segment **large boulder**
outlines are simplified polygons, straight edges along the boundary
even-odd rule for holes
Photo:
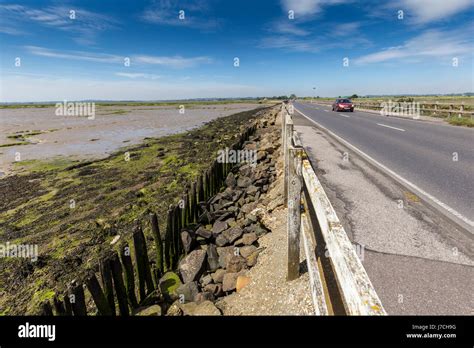
[[[176,292],[179,297],[180,301],[185,302],[183,303],[195,301],[194,300],[195,296],[199,293],[199,288],[197,284],[198,283],[194,281],[192,282],[186,283],[181,285],[177,288]]]
[[[160,306],[156,304],[148,307],[142,307],[137,309],[135,313],[136,316],[161,316],[162,314],[162,310]]]
[[[248,246],[241,247],[239,250],[239,251],[242,256],[242,257],[246,258],[252,254],[257,250],[257,247],[253,245],[246,245]]]
[[[227,222],[223,221],[216,221],[213,226],[212,228],[212,232],[214,236],[216,236],[220,234],[220,233],[228,228],[228,226]]]
[[[256,233],[252,232],[251,233],[247,233],[242,236],[242,243],[245,245],[252,245],[256,240],[257,242],[258,237],[257,237]]]
[[[206,239],[209,239],[212,235],[212,231],[209,230],[202,226],[200,226],[195,233],[196,233],[196,235],[200,236]]]
[[[183,259],[181,261],[178,268],[184,283],[191,282],[197,280],[201,275],[205,269],[206,264],[205,262],[207,254],[205,250],[194,250],[188,255]]]
[[[219,255],[218,255],[216,246],[213,244],[209,244],[208,248],[207,249],[207,255],[208,271],[213,272],[219,268]]]
[[[226,239],[229,242],[227,243],[232,243],[236,240],[241,236],[242,236],[243,232],[241,228],[237,226],[235,226],[231,228],[224,231],[222,234]]]
[[[240,271],[244,268],[246,267],[246,259],[241,256],[239,256],[233,255],[233,256],[229,258],[226,267],[227,272],[230,273],[236,273]]]
[[[192,302],[179,305],[182,310],[184,315],[193,316],[218,316],[222,315],[221,311],[210,301],[204,301],[198,304],[196,302]]]
[[[165,297],[169,298],[173,298],[177,297],[176,290],[182,283],[179,277],[176,273],[172,272],[167,272],[160,278],[159,283],[159,288],[161,292]]]
[[[219,247],[217,248],[217,252],[219,256],[219,264],[221,268],[225,268],[227,264],[228,259],[234,255],[234,247],[232,246],[228,246],[230,247]]]
[[[252,179],[248,177],[244,176],[240,176],[237,181],[237,186],[241,188],[246,188],[252,184]]]
[[[226,273],[224,276],[222,286],[222,290],[225,292],[230,292],[236,289],[236,285],[237,279],[240,274],[236,272],[234,273]]]
[[[237,277],[236,284],[236,291],[239,292],[246,286],[250,283],[251,279],[250,278],[246,276],[241,275]]]
[[[213,278],[214,283],[222,283],[224,275],[225,275],[226,271],[223,269],[218,269],[213,273],[211,274],[212,280]]]
[[[229,173],[225,181],[226,186],[231,187],[229,188],[234,188],[236,184],[236,181],[235,176],[232,172],[230,173]]]

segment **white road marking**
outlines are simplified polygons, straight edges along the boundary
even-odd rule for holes
[[[339,114],[338,115],[343,117],[350,118],[350,116],[349,115]]]
[[[327,112],[331,112],[328,110],[323,110],[323,111]]]
[[[474,227],[474,222],[452,208],[435,197],[431,195],[417,186],[393,171],[370,156],[350,143],[329,130],[318,123],[303,113],[295,107],[295,109],[303,116],[317,125],[324,130],[337,139],[342,143],[353,150],[363,157],[374,163],[381,168],[406,185],[417,191],[433,202],[447,211],[461,220],[469,226]]]
[[[406,131],[406,130],[399,128],[390,126],[383,124],[377,123],[377,125],[393,129],[401,131],[404,131],[402,132]]]

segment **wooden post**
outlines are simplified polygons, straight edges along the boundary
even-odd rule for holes
[[[198,218],[198,211],[197,206],[198,198],[199,182],[193,181],[191,185],[191,187],[187,195],[186,207],[188,212],[187,216],[187,220],[186,220],[184,225],[182,226],[185,226],[191,223],[197,222]]]
[[[461,104],[460,107],[460,113],[458,115],[459,118],[462,117],[462,114],[464,110],[464,104]]]
[[[285,158],[284,167],[284,200],[286,207],[288,203],[288,195],[289,167],[289,161],[290,163],[289,154],[289,150],[291,147],[292,143],[293,125],[293,121],[292,121],[290,116],[288,114],[287,119],[285,137],[284,142],[285,140],[285,155],[284,160]]]
[[[94,273],[92,272],[85,278],[85,283],[88,289],[92,296],[100,315],[112,316],[112,313],[109,304],[106,297],[103,292],[97,279]]]
[[[124,268],[125,274],[125,283],[128,297],[130,305],[134,308],[138,308],[138,302],[136,297],[135,288],[135,281],[134,274],[133,265],[131,257],[131,251],[128,243],[122,243],[120,247],[120,258],[122,262]]]
[[[150,213],[150,218],[151,228],[154,240],[155,240],[156,256],[156,261],[157,267],[161,273],[164,273],[163,256],[163,244],[159,228],[158,220],[157,216],[155,213],[151,214]],[[122,261],[123,263],[123,258]],[[133,278],[133,273],[132,276]]]
[[[40,306],[40,315],[43,316],[54,316],[51,304],[50,303],[48,300],[46,300],[42,302]]]
[[[171,268],[171,248],[172,232],[171,227],[172,222],[171,217],[171,206],[168,210],[167,215],[167,221],[165,234],[164,253],[164,263],[166,271],[169,271]]]
[[[142,229],[138,224],[133,234],[133,238],[135,251],[135,256],[138,274],[139,281],[139,285],[140,301],[143,301],[148,293],[152,292],[154,288],[147,251],[145,238]]]
[[[76,282],[72,282],[70,287],[69,290],[69,301],[71,305],[74,316],[86,316],[87,312],[85,300],[83,285]]]
[[[174,256],[174,261],[173,268],[177,263],[179,258],[180,252],[180,244],[181,236],[180,238],[181,222],[181,209],[179,205],[176,205],[173,212],[173,243],[174,249],[173,249],[175,257]]]
[[[70,316],[72,316],[72,308],[71,304],[69,300],[69,296],[67,293],[64,297],[63,295],[63,302],[65,311],[65,315]]]
[[[204,201],[204,190],[203,177],[201,174],[198,178],[197,195],[197,201],[200,202]],[[196,215],[197,217],[197,214]]]
[[[53,306],[57,316],[62,316],[66,315],[66,311],[64,306],[64,302],[60,300],[57,294],[53,297]]]
[[[119,312],[121,316],[129,316],[129,311],[127,298],[127,294],[123,279],[122,272],[122,267],[118,256],[116,252],[114,252],[109,261],[111,265],[112,274],[113,280],[118,302],[119,308]]]
[[[107,299],[111,311],[111,315],[114,316],[115,314],[115,304],[113,286],[112,275],[109,262],[104,258],[99,261],[99,266],[102,282],[104,294]]]
[[[302,149],[289,147],[289,154],[288,201],[287,225],[288,243],[288,270],[287,279],[292,280],[298,278],[299,274],[300,237],[301,213],[300,209],[301,201],[302,177]]]

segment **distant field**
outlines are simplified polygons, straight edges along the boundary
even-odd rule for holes
[[[190,106],[197,105],[195,106],[209,105],[224,104],[247,103],[273,103],[276,101],[263,99],[259,100],[255,99],[230,99],[228,100],[206,100],[201,101],[191,100],[169,101],[145,102],[147,101],[129,101],[131,102],[125,101],[95,102],[95,105],[99,107],[100,106],[166,106],[183,105]],[[0,104],[0,109],[30,108],[47,108],[55,106],[55,102],[51,102],[49,103],[10,103]]]
[[[397,101],[400,99],[411,99],[417,102],[423,103],[424,102],[428,104],[430,103],[451,104],[449,103],[457,104],[461,104],[463,103],[467,106],[474,106],[474,96],[404,96],[386,96],[382,97],[359,97],[353,101],[366,102],[379,102],[391,100],[393,101]],[[313,98],[309,97],[299,98],[305,100],[311,100],[312,99],[322,101],[332,101],[339,96],[335,97]]]

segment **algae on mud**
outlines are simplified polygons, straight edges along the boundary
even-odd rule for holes
[[[97,267],[98,255],[107,249],[109,242],[118,234],[125,236],[130,234],[136,219],[144,221],[150,211],[156,212],[159,218],[160,230],[164,232],[165,214],[169,205],[176,202],[187,184],[210,164],[210,159],[216,157],[217,151],[231,145],[235,140],[237,133],[254,119],[261,108],[217,119],[191,131],[155,139],[146,139],[141,145],[123,149],[105,159],[89,162],[69,163],[56,159],[57,165],[33,163],[35,169],[26,173],[0,179],[0,241],[21,244],[39,244],[39,260],[34,263],[24,259],[0,259],[0,314],[17,314],[34,313],[40,300],[45,296],[50,297],[52,292],[64,290],[66,284],[84,270]]]

